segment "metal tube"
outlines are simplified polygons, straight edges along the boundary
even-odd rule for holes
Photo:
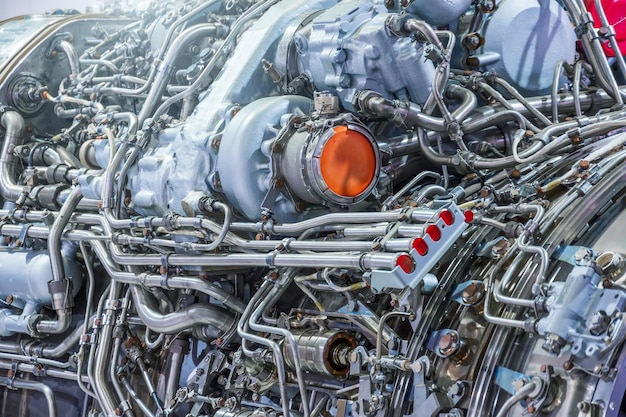
[[[171,71],[179,55],[186,50],[182,47],[197,38],[209,36],[217,30],[215,24],[203,24],[189,27],[176,37],[168,51],[167,55],[157,69],[159,71],[153,85],[150,89],[144,103],[138,116],[139,123],[142,123],[153,111],[157,103],[159,103],[166,89],[171,73]]]
[[[258,323],[266,307],[261,303],[253,312],[248,323],[251,329],[260,332],[264,332],[272,334],[277,334],[283,336],[289,345],[291,352],[300,393],[304,417],[310,417],[310,412],[303,371],[300,365],[300,358],[298,346],[294,336],[289,330],[276,327],[268,326]],[[282,276],[280,282],[275,285],[267,299],[276,300],[281,296],[293,280],[293,274],[287,273]],[[275,349],[281,350],[279,346],[275,343],[272,349],[276,355]]]
[[[132,386],[125,375],[121,375],[120,380],[129,394],[131,398],[138,406],[145,415],[149,417],[153,417],[155,415],[140,398],[137,393]]]
[[[496,77],[495,80],[496,83],[504,88],[506,92],[507,92],[517,100],[536,118],[540,121],[546,126],[553,124],[549,119],[530,104],[514,87],[505,80],[499,77]]]
[[[65,54],[68,60],[70,68],[70,79],[74,78],[78,75],[80,71],[80,67],[79,58],[75,48],[70,42],[64,40],[59,42],[58,46]]]
[[[22,116],[18,113],[14,111],[5,111],[0,120],[0,122],[5,129],[4,141],[0,158],[0,192],[5,200],[15,201],[23,195],[25,188],[16,184],[14,180],[14,169],[13,150],[16,145],[21,145],[23,139],[23,135],[25,127],[25,122]]]
[[[41,382],[37,382],[15,379],[11,380],[10,384],[4,380],[0,381],[1,384],[8,387],[13,388],[36,391],[41,393],[44,395],[48,408],[48,417],[57,417],[57,408],[54,393],[50,387]]]
[[[279,390],[281,399],[281,403],[284,416],[290,416],[289,404],[285,372],[285,361],[282,351],[278,345],[270,339],[248,332],[247,328],[250,324],[250,316],[258,307],[264,312],[270,297],[265,296],[271,289],[272,281],[266,280],[254,296],[248,305],[248,307],[240,319],[237,326],[237,333],[242,339],[242,349],[245,355],[250,357],[254,357],[254,352],[249,350],[245,346],[246,340],[265,346],[269,347],[272,351],[274,355],[274,361],[279,382]]]
[[[110,385],[107,381],[107,372],[111,362],[111,346],[114,321],[115,311],[107,306],[102,321],[102,325],[96,346],[91,348],[96,350],[93,362],[93,378],[92,385],[93,387],[105,417],[117,417],[116,409],[117,405],[114,394],[111,390]],[[112,282],[109,292],[108,299],[113,300],[118,298],[120,284]]]
[[[551,92],[552,114],[553,119],[552,122],[556,123],[560,122],[558,117],[559,113],[558,99],[557,101],[560,80],[562,71],[564,64],[564,60],[559,60],[555,68],[554,73]],[[577,100],[579,105],[581,101]]]
[[[43,320],[36,323],[36,328],[38,332],[45,333],[56,334],[65,332],[69,327],[71,320],[71,309],[73,301],[68,302],[67,298],[72,297],[68,281],[65,275],[61,251],[61,236],[65,227],[68,223],[70,218],[83,196],[79,187],[76,187],[71,193],[59,212],[57,217],[50,230],[50,234],[48,240],[48,248],[51,264],[53,278],[53,282],[64,283],[66,290],[60,293],[59,289],[51,290],[53,305],[57,314],[57,320]]]
[[[523,386],[517,391],[515,395],[511,396],[502,406],[499,411],[496,417],[504,417],[508,416],[510,409],[516,404],[526,397],[535,390],[537,384],[533,381],[531,381]]]
[[[615,29],[608,20],[601,0],[594,0],[595,7],[601,22],[604,27],[607,28],[608,32],[609,41],[622,76],[626,80],[626,64],[624,60],[623,56],[618,43],[616,39]]]
[[[172,254],[168,257],[168,264],[174,266],[194,266],[233,267],[252,266],[299,267],[331,267],[357,269],[367,271],[378,269],[393,270],[396,266],[396,262],[402,253],[339,254],[335,253],[309,254],[273,253],[262,253],[236,254],[194,255]],[[116,263],[127,265],[160,266],[163,258],[159,255],[124,254],[114,249],[112,258]]]
[[[136,285],[130,287],[134,302],[137,312],[146,326],[160,333],[173,334],[197,325],[211,325],[223,331],[227,331],[231,329],[234,323],[234,316],[228,311],[210,304],[198,303],[183,308],[172,313],[164,314],[160,313],[155,301],[152,297],[148,297],[144,290]]]
[[[239,31],[247,24],[250,19],[254,17],[259,13],[263,13],[279,1],[277,0],[266,0],[255,4],[246,11],[232,24],[228,35],[219,48],[194,82],[185,90],[165,100],[156,110],[152,116],[155,121],[168,110],[171,105],[188,97],[196,93],[196,91],[204,86],[207,78],[221,59],[224,54],[229,52],[232,43],[236,41]]]

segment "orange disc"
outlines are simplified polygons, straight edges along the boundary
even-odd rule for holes
[[[376,152],[369,140],[362,134],[354,130],[350,130],[345,126],[338,126],[334,128],[335,134],[327,141],[320,155],[319,162],[323,179],[331,191],[340,196],[353,198],[364,192],[370,185],[376,174]]]

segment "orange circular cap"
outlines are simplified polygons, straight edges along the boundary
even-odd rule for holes
[[[347,126],[334,127],[335,134],[329,138],[322,151],[319,160],[322,177],[329,189],[336,194],[345,197],[356,197],[367,189],[376,175],[376,152],[369,140],[361,133],[353,130],[349,130]]]

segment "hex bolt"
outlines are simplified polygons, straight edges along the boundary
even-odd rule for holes
[[[582,401],[577,404],[578,411],[585,413],[589,413],[590,410],[591,412],[591,405],[589,402],[585,401]]]

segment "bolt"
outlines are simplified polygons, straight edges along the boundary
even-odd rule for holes
[[[214,138],[211,143],[211,147],[216,150],[219,149],[221,143],[221,139],[218,137],[219,138]]]
[[[446,356],[452,355],[458,346],[457,342],[458,342],[457,338],[455,334],[451,332],[445,334],[440,338],[439,343],[439,349],[440,353]]]
[[[568,360],[563,363],[563,368],[565,371],[569,371],[574,368],[572,367],[574,366],[572,362]]]
[[[547,369],[547,366],[544,364],[542,364],[540,368],[540,371],[543,373],[545,373]]]
[[[593,252],[589,249],[588,248],[580,247],[575,254],[575,259],[577,262],[582,261],[582,260],[591,258],[593,256]]]
[[[120,408],[116,408],[115,411],[116,416],[121,416],[122,414],[122,410]]]
[[[8,304],[12,304],[14,301],[14,296],[12,295],[8,295],[6,298],[6,303]]]
[[[241,110],[241,107],[239,106],[234,106],[236,107],[232,108],[230,112],[232,118],[233,117]]]
[[[527,410],[528,412],[532,414],[535,413],[536,409],[533,405],[528,405]]]
[[[482,291],[481,287],[475,283],[472,283],[466,287],[463,291],[462,298],[463,302],[470,305],[476,305],[482,298]]]
[[[579,162],[579,166],[581,170],[588,170],[590,166],[590,162],[587,160],[582,160]]]
[[[584,413],[588,413],[591,409],[591,405],[590,403],[585,401],[582,401],[577,404],[577,408],[580,409],[578,410]]]
[[[129,349],[137,346],[140,345],[140,341],[139,338],[132,336],[134,337],[130,337],[126,340],[125,345],[126,349]]]

